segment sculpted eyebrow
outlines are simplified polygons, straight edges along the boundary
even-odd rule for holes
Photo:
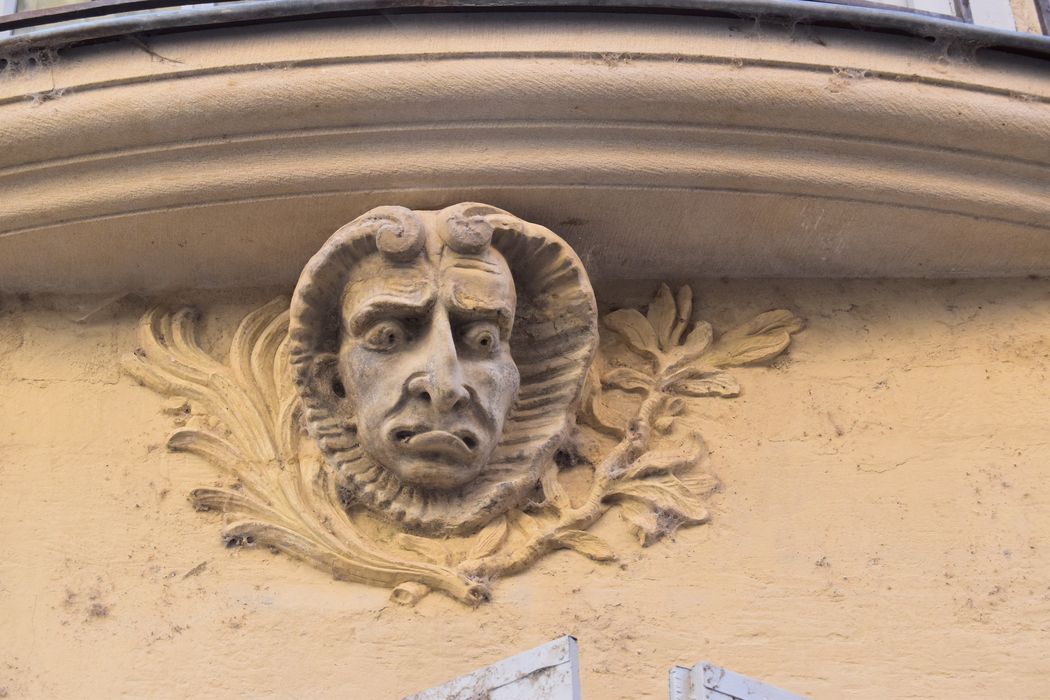
[[[503,334],[509,335],[511,328],[511,322],[513,318],[513,311],[504,304],[477,304],[465,305],[457,299],[450,310],[450,314],[456,322],[461,323],[475,321],[480,319],[496,323],[500,328]]]
[[[348,321],[348,329],[353,335],[358,335],[379,319],[392,316],[400,318],[424,315],[431,309],[435,300],[431,297],[416,302],[398,298],[380,298],[372,299],[350,317]]]
[[[501,268],[496,263],[474,258],[465,258],[457,260],[450,268],[474,270],[494,274],[499,274]]]

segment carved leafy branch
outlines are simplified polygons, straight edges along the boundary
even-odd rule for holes
[[[675,295],[667,285],[661,285],[645,314],[635,309],[620,309],[605,316],[604,323],[622,342],[622,347],[642,363],[602,355],[593,367],[579,420],[598,431],[622,440],[612,455],[624,455],[610,463],[607,459],[597,467],[594,488],[603,488],[599,502],[617,501],[621,512],[644,547],[680,526],[702,523],[708,518],[701,499],[717,486],[712,478],[696,472],[706,454],[701,438],[694,434],[685,446],[648,452],[652,432],[668,433],[684,407],[683,398],[734,397],[740,393],[740,383],[724,368],[768,362],[789,347],[791,334],[802,329],[802,319],[785,310],[768,311],[716,338],[709,322],[692,320],[693,294],[690,287],[682,286]],[[636,415],[625,422],[609,402],[613,390],[642,397]]]

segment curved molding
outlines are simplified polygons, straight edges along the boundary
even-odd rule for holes
[[[311,249],[334,229],[376,203],[432,208],[458,200],[492,201],[563,233],[579,250],[593,249],[597,275],[980,275],[1050,274],[1050,78],[1028,59],[992,54],[960,61],[922,41],[837,30],[751,30],[737,21],[637,16],[440,16],[408,16],[386,24],[370,18],[180,35],[140,47],[82,48],[45,70],[12,77],[0,85],[0,282],[5,290],[93,290],[239,284],[289,284]],[[86,265],[101,245],[115,260]],[[655,251],[639,263],[641,231]]]

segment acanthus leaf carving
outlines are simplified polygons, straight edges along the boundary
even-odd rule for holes
[[[142,384],[160,393],[187,397],[193,409],[216,419],[216,428],[180,428],[168,440],[169,449],[197,454],[219,468],[232,482],[228,488],[199,488],[190,495],[197,509],[221,511],[226,523],[221,534],[228,545],[265,545],[310,562],[340,579],[393,587],[412,581],[473,605],[489,597],[487,586],[447,566],[390,555],[374,545],[338,505],[338,497],[315,460],[300,459],[298,402],[287,369],[287,300],[281,297],[245,317],[235,333],[226,366],[209,356],[195,340],[192,310],[182,309],[171,314],[155,308],[140,323],[140,350],[125,359],[124,368]]]
[[[564,530],[553,536],[553,541],[557,544],[577,552],[592,560],[605,562],[615,560],[617,557],[611,546],[599,537],[582,530]]]

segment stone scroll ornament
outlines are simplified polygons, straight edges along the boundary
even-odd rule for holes
[[[570,549],[599,562],[617,558],[612,547],[587,530],[609,511],[616,509],[644,547],[682,526],[706,522],[705,500],[718,484],[704,469],[706,451],[686,419],[693,399],[736,397],[741,388],[725,367],[768,362],[786,349],[802,321],[787,311],[768,311],[716,338],[709,323],[693,320],[693,291],[661,286],[646,311],[619,309],[599,318],[588,276],[574,251],[555,233],[491,206],[466,202],[440,211],[416,211],[394,206],[375,208],[337,231],[305,267],[291,300],[277,299],[246,315],[234,333],[227,359],[216,359],[198,344],[195,311],[153,309],[141,320],[140,347],[124,364],[140,383],[173,399],[181,424],[168,440],[169,449],[199,454],[222,472],[224,486],[197,488],[190,496],[197,509],[221,512],[227,546],[266,546],[309,562],[340,579],[392,588],[394,601],[411,604],[435,590],[473,606],[488,599],[496,579],[521,571],[554,549]]]

